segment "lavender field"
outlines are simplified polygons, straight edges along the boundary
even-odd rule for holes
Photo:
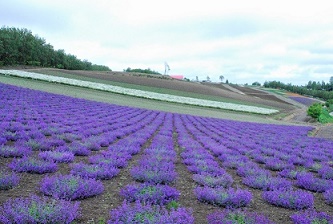
[[[301,96],[289,96],[289,98],[306,106],[310,106],[314,103],[316,103],[321,102],[315,99],[310,98]]]
[[[120,106],[73,98],[9,85],[0,84],[0,223],[266,223],[333,223],[333,141],[309,137],[308,133],[313,127],[295,126],[286,126],[233,121],[171,113]]]

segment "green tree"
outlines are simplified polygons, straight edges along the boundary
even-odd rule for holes
[[[307,113],[310,116],[314,118],[318,119],[322,112],[322,105],[319,103],[315,103],[313,104],[308,108]]]

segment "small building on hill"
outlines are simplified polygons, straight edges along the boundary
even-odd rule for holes
[[[182,80],[184,79],[184,76],[182,75],[170,75],[171,78]]]

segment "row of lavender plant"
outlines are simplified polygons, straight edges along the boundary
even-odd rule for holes
[[[310,142],[308,137],[300,137],[291,133],[285,136],[282,131],[279,138],[290,142],[290,137],[302,144],[301,149],[303,151],[295,156],[295,151],[298,152],[297,148],[292,148],[288,147],[286,148],[276,147],[266,144],[260,148],[260,143],[255,147],[251,146],[251,150],[250,154],[246,149],[250,146],[245,143],[239,143],[237,148],[233,151],[239,152],[246,161],[247,158],[243,156],[246,155],[258,163],[263,164],[264,168],[273,171],[279,171],[278,176],[285,177],[291,179],[296,179],[295,186],[306,189],[307,190],[319,192],[323,192],[332,188],[332,184],[333,168],[331,167],[332,157],[332,145],[328,145],[327,141],[322,139],[316,140],[312,138]],[[319,179],[309,172],[318,172]],[[317,147],[321,147],[320,154],[318,152]],[[253,179],[246,182],[253,183]],[[313,144],[317,148],[311,148]],[[308,142],[310,144],[304,144],[304,142]],[[280,183],[285,182],[281,179]],[[230,158],[232,157],[226,156],[225,158]],[[301,138],[301,142],[298,138]],[[252,162],[251,165],[255,165]],[[247,163],[247,167],[250,167]]]
[[[314,204],[314,198],[312,194],[303,190],[293,190],[291,181],[284,179],[284,174],[293,169],[295,164],[289,161],[283,161],[273,157],[262,160],[262,151],[275,153],[280,151],[278,149],[274,150],[266,150],[258,151],[255,146],[251,148],[242,143],[245,141],[237,141],[238,139],[233,139],[234,145],[230,144],[225,144],[225,141],[221,141],[225,129],[221,130],[221,125],[214,123],[210,126],[210,122],[206,121],[210,119],[188,117],[188,120],[196,125],[196,131],[200,131],[194,135],[199,136],[200,142],[216,156],[222,161],[224,166],[228,168],[237,168],[237,174],[243,177],[243,183],[248,186],[259,189],[264,190],[262,197],[269,203],[282,207],[297,209],[312,208]],[[332,181],[313,177],[311,173],[299,172],[295,174],[296,182],[296,186],[313,191],[321,192],[327,190],[324,194],[327,203],[330,204],[330,190],[333,186]],[[277,171],[283,170],[278,174],[283,177],[273,177],[268,170]],[[264,168],[262,168],[250,159],[251,157],[257,162],[264,164]],[[299,219],[308,215],[308,213],[303,213],[295,217]],[[324,172],[331,168],[326,167],[322,173],[330,176],[329,172]],[[259,142],[256,143],[257,147],[260,146]],[[314,210],[311,214],[317,214]],[[198,121],[200,119],[206,122]],[[325,161],[330,160],[327,157]],[[252,149],[249,154],[249,149]]]
[[[236,189],[231,187],[233,183],[233,179],[231,175],[227,173],[225,169],[221,168],[218,163],[209,151],[207,151],[197,139],[201,134],[197,135],[193,135],[196,131],[194,126],[189,123],[184,121],[181,116],[177,116],[175,124],[178,135],[178,143],[182,150],[181,157],[183,158],[183,162],[187,167],[189,171],[193,173],[193,180],[199,185],[194,191],[199,201],[209,203],[218,206],[222,206],[228,208],[226,210],[210,214],[207,218],[208,223],[229,223],[237,222],[237,220],[242,220],[246,223],[272,223],[268,218],[261,214],[260,214],[237,209],[246,206],[252,201],[252,195],[249,191],[238,188]]]
[[[98,157],[89,157],[91,163],[97,162],[97,166],[89,166],[88,164],[73,164],[72,173],[77,175],[60,175],[48,176],[42,179],[40,186],[40,190],[46,195],[52,195],[59,203],[59,207],[54,209],[56,210],[63,206],[61,199],[70,200],[81,199],[99,194],[103,191],[103,183],[94,178],[102,179],[109,178],[113,176],[112,172],[118,172],[115,166],[106,163],[110,161],[116,162],[119,165],[123,165],[124,158],[131,159],[124,154],[125,150],[119,150],[113,147],[110,150],[100,152],[105,157],[105,161],[98,161]],[[56,169],[56,162],[71,162],[74,156],[69,150],[68,144],[72,145],[73,141],[82,139],[68,133],[61,134],[67,141],[62,141],[63,139],[57,138],[50,141],[50,136],[55,135],[58,137],[59,133],[48,133],[45,138],[48,143],[52,143],[52,147],[45,147],[45,150],[40,150],[39,156],[47,161],[38,160],[32,157],[28,157],[28,153],[24,153],[25,157],[20,160],[15,160],[8,165],[13,169],[19,171],[32,171],[37,173],[54,172]],[[120,138],[131,133],[135,133],[135,135],[142,138],[135,142],[142,145],[156,130],[158,125],[154,127],[149,125],[154,119],[158,118],[155,112],[148,111],[145,113],[131,109],[131,116],[125,116],[127,124],[122,124],[126,121],[120,121],[121,127],[128,128],[122,132],[120,128],[112,128],[116,133],[116,138]],[[37,217],[32,217],[18,212],[17,217],[10,212],[19,209],[26,212],[22,207],[27,206],[26,209],[31,210],[34,203],[55,203],[53,201],[35,196],[25,199],[20,199],[6,202],[4,206],[12,217],[8,218],[4,213],[2,217],[4,222],[11,222],[14,220],[22,222],[35,219],[38,223]],[[23,152],[33,150],[26,147],[10,147],[5,145],[9,140],[3,142],[4,156],[9,157],[21,157]],[[19,178],[13,174],[1,172],[1,185],[5,189],[16,186]],[[103,145],[103,141],[94,141],[93,147],[87,147],[83,144],[77,143],[79,151],[89,152],[95,150],[100,150],[102,146],[106,147],[110,142]],[[127,147],[124,147],[125,139],[122,139],[122,144],[117,144],[129,150],[125,152],[129,155],[137,153],[141,147],[133,148],[137,144],[132,144],[135,136],[132,136],[127,143]],[[68,210],[76,217],[78,214],[78,203],[75,203],[73,208]],[[21,124],[15,120],[14,125],[8,121],[7,128],[14,128],[9,131],[16,131],[13,126]],[[41,209],[35,212],[40,215],[46,212]],[[16,202],[17,200],[24,200],[24,206]],[[108,136],[104,129],[103,139]],[[88,155],[91,153],[78,153],[78,155]],[[10,142],[16,142],[16,139],[9,139]],[[72,121],[72,127],[78,124]],[[99,140],[101,136],[92,136]],[[23,139],[17,138],[18,143]],[[81,170],[76,168],[81,167],[78,165],[82,165]],[[58,152],[57,148],[63,148]],[[19,207],[12,204],[17,203]],[[51,211],[50,215],[55,216]],[[146,139],[141,137],[146,135]],[[130,119],[136,117],[136,120]],[[60,157],[58,153],[62,153]],[[112,141],[116,140],[113,137]],[[22,153],[16,155],[15,153]],[[101,167],[105,168],[104,171]],[[144,128],[144,130],[138,130]],[[70,204],[66,205],[70,207]],[[22,130],[29,131],[25,129]]]
[[[174,164],[176,157],[173,145],[172,136],[173,132],[172,121],[172,114],[165,114],[165,118],[160,120],[162,124],[158,133],[153,138],[149,147],[144,149],[143,155],[141,157],[136,166],[132,167],[131,172],[131,176],[138,182],[130,184],[121,189],[120,194],[125,200],[123,204],[117,208],[111,211],[111,218],[107,223],[193,223],[194,219],[190,211],[178,205],[179,192],[168,184],[175,182],[177,176]],[[133,205],[131,202],[135,202]]]

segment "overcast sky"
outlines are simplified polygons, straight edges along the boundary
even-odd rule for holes
[[[221,74],[230,82],[241,84],[276,80],[288,83],[303,85],[310,80],[328,82],[333,73],[333,2],[329,0],[287,0],[261,0],[234,0],[230,1],[218,0],[192,1],[172,0],[164,1],[152,0],[10,0],[0,2],[0,26],[24,28],[43,38],[57,49],[64,49],[66,53],[74,54],[80,59],[86,59],[96,64],[108,65],[113,71],[121,71],[127,68],[149,68],[164,74],[164,62],[168,63],[171,69],[169,74],[183,75],[188,78],[204,80],[208,76],[214,81],[218,81]]]

